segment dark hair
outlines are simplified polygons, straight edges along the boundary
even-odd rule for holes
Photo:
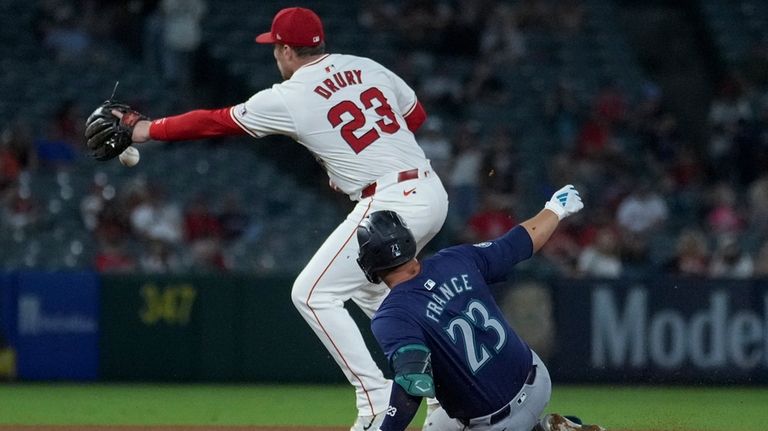
[[[325,53],[325,42],[323,41],[318,45],[313,47],[301,46],[290,46],[296,53],[298,57],[306,57],[310,56],[321,55]]]

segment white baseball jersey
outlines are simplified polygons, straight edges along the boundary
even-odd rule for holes
[[[404,119],[415,107],[417,102],[415,92],[399,77],[381,65],[370,59],[350,55],[328,54],[299,68],[290,79],[254,94],[248,101],[232,107],[231,117],[254,138],[278,133],[289,136],[309,149],[324,166],[333,184],[353,198],[366,186],[388,173],[426,166],[427,162],[423,151],[416,142]]]

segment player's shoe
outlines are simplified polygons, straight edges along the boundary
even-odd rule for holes
[[[541,419],[540,426],[543,431],[606,431],[605,428],[595,425],[581,425],[566,418],[558,414],[548,414]]]
[[[358,416],[357,419],[350,429],[350,431],[378,431],[378,430],[383,422],[385,415],[384,413],[374,415],[370,416]]]
[[[427,402],[427,407],[426,414],[423,426],[422,427],[422,431],[425,431],[430,423],[430,417],[439,407],[440,409],[440,404],[436,400],[433,402]]]
[[[564,417],[572,422],[577,423],[575,424],[582,425],[583,423],[583,422],[579,417],[571,415],[563,415],[563,417]]]

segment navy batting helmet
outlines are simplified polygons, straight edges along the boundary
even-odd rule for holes
[[[416,243],[413,235],[406,224],[398,214],[392,211],[385,210],[371,213],[357,228],[357,237],[359,245],[359,253],[357,262],[371,283],[380,283],[381,279],[378,273],[383,270],[394,268],[411,260],[416,256]]]

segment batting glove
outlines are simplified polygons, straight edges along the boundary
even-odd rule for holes
[[[559,220],[561,220],[568,216],[576,213],[581,210],[584,206],[578,191],[576,190],[574,186],[569,184],[554,193],[552,197],[545,205],[545,209],[548,209],[556,214]]]

